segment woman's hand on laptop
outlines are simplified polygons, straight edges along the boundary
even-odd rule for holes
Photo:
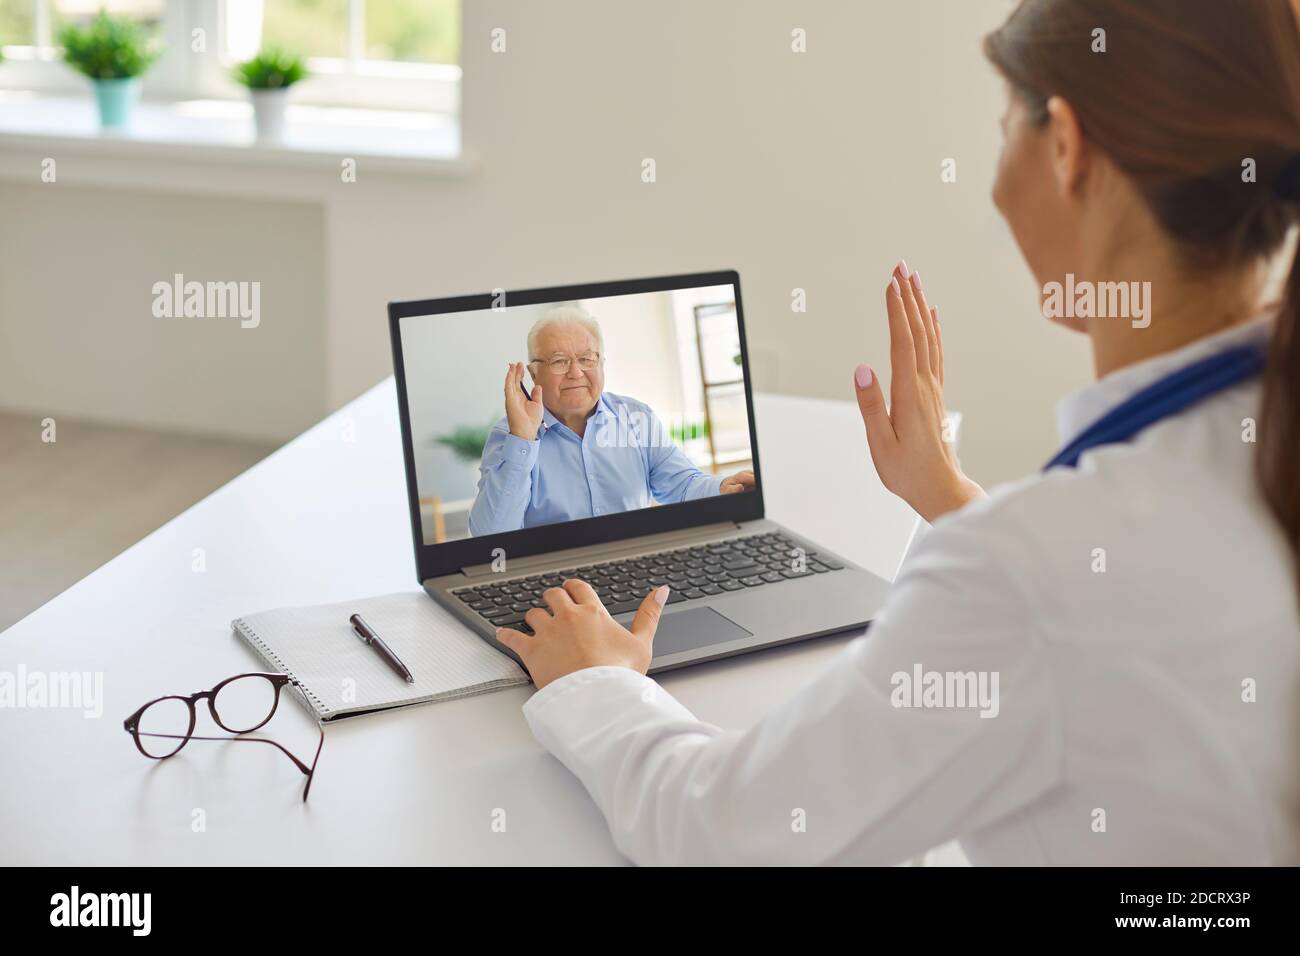
[[[523,377],[525,365],[517,362],[509,364],[505,379],[504,397],[507,421],[510,432],[518,437],[531,441],[537,439],[537,432],[542,422],[544,410],[541,398],[541,386],[535,383],[531,397],[526,396],[523,389]]]
[[[918,274],[909,271],[904,261],[899,263],[885,291],[891,343],[891,399],[887,408],[878,378],[866,364],[855,369],[855,392],[866,429],[873,462],[885,487],[909,503],[928,522],[983,495],[983,490],[962,473],[949,432],[943,400],[944,356],[937,310],[928,305]]]
[[[605,665],[626,667],[643,674],[647,671],[652,657],[652,642],[669,589],[666,584],[650,592],[643,601],[628,629],[621,626],[609,615],[593,588],[584,581],[569,579],[563,586],[546,590],[542,595],[549,609],[533,608],[526,613],[525,620],[535,633],[531,636],[509,628],[497,629],[496,638],[522,659],[538,689],[563,676],[586,668]]]

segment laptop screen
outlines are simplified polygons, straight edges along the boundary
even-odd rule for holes
[[[408,448],[408,480],[413,469],[418,509],[417,535],[426,546],[490,537],[571,522],[588,522],[626,513],[755,493],[751,421],[736,288],[728,283],[539,300],[535,290],[523,304],[502,292],[489,307],[447,312],[445,299],[432,314],[402,314],[395,328],[400,388],[404,391]]]

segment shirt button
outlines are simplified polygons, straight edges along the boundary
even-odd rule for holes
[[[595,476],[594,477],[594,473],[588,473],[586,477],[590,480],[594,480]]]

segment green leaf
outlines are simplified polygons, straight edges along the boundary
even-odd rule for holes
[[[63,60],[73,68],[92,79],[123,79],[142,75],[162,55],[162,49],[153,33],[129,18],[113,16],[102,10],[86,26],[80,27],[70,23],[59,27],[57,38],[63,49]]]
[[[277,49],[268,48],[261,51],[253,58],[236,66],[233,76],[237,82],[251,89],[273,89],[286,88],[304,79],[308,74],[303,58]]]

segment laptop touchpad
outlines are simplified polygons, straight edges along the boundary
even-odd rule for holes
[[[653,643],[653,653],[655,657],[666,655],[750,637],[751,633],[710,607],[698,607],[677,611],[669,611],[662,616]],[[628,615],[628,623],[633,615]]]

